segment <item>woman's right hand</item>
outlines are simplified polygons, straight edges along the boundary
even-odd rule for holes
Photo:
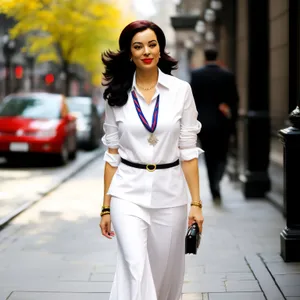
[[[111,232],[111,219],[110,214],[106,214],[101,217],[101,220],[99,225],[101,229],[102,233],[102,235],[108,238],[108,239],[112,239],[112,236],[113,238],[115,234],[112,230]]]

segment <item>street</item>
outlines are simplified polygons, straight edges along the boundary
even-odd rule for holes
[[[102,157],[98,157],[85,168],[14,219],[0,233],[0,300],[107,300],[112,283],[116,260],[116,241],[103,238],[98,225],[103,191],[103,165]],[[200,162],[201,194],[204,204],[204,231],[198,254],[194,256],[186,256],[186,273],[183,291],[183,300],[260,300],[264,299],[273,300],[281,299],[300,300],[300,263],[285,264],[280,257],[279,235],[285,224],[285,220],[276,208],[265,200],[244,200],[237,185],[232,184],[226,177],[222,183],[224,198],[222,204],[216,205],[211,201],[207,186],[206,170],[201,159]],[[37,175],[39,171],[31,171]],[[46,170],[45,174],[54,170]]]
[[[5,160],[0,158],[0,227],[4,225],[11,218],[32,204],[39,200],[42,196],[46,194],[71,175],[79,170],[95,157],[101,153],[102,153],[103,149],[98,149],[91,152],[79,151],[76,160],[70,162],[65,166],[57,167],[51,165],[51,162],[47,162],[47,158],[36,162],[24,162],[22,166],[8,166],[5,164]]]

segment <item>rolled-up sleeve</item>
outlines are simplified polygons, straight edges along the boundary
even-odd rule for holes
[[[205,152],[201,148],[197,147],[197,135],[200,131],[202,126],[200,122],[199,122],[197,118],[198,114],[195,103],[191,88],[189,84],[187,84],[187,90],[185,95],[183,112],[181,120],[179,142],[180,156],[180,160],[191,160],[198,157],[201,153]]]
[[[121,162],[121,158],[119,154],[115,154],[109,153],[107,150],[104,155],[104,156],[103,160],[110,164],[110,165],[114,167],[118,167],[118,166],[120,163]]]
[[[107,101],[106,100],[105,109],[105,119],[104,123],[103,128],[105,134],[102,138],[102,143],[109,148],[117,149],[119,146],[119,134],[114,112],[112,107],[109,105]]]
[[[119,147],[119,134],[118,127],[116,122],[115,115],[113,109],[108,103],[106,100],[105,107],[105,119],[103,127],[104,133],[105,133],[101,140],[104,145],[109,148],[114,149],[118,149]],[[111,165],[115,167],[119,166],[120,160],[120,155],[118,154],[113,154],[106,151],[103,159]]]

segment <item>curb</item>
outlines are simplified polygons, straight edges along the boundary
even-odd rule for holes
[[[6,226],[16,217],[20,214],[28,209],[56,189],[63,183],[71,178],[75,175],[80,171],[85,168],[96,159],[102,155],[106,150],[101,147],[96,150],[88,157],[84,159],[79,163],[72,168],[69,169],[64,175],[60,177],[34,196],[29,200],[7,215],[0,220],[0,231]]]
[[[259,254],[255,254],[257,255],[247,255],[245,256],[245,260],[252,272],[252,273],[257,281],[266,299],[279,300],[284,300],[286,299],[276,283],[272,275],[263,261]]]

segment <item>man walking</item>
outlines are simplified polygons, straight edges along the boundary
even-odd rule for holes
[[[205,66],[199,69],[193,70],[191,74],[191,85],[196,104],[198,111],[198,119],[202,124],[202,128],[199,134],[199,139],[202,147],[205,152],[205,159],[208,175],[211,193],[214,200],[220,200],[220,182],[224,174],[226,166],[230,137],[234,130],[236,125],[238,105],[239,98],[236,86],[235,77],[230,71],[221,67],[217,64],[218,53],[216,49],[212,48],[204,50],[206,62]]]

